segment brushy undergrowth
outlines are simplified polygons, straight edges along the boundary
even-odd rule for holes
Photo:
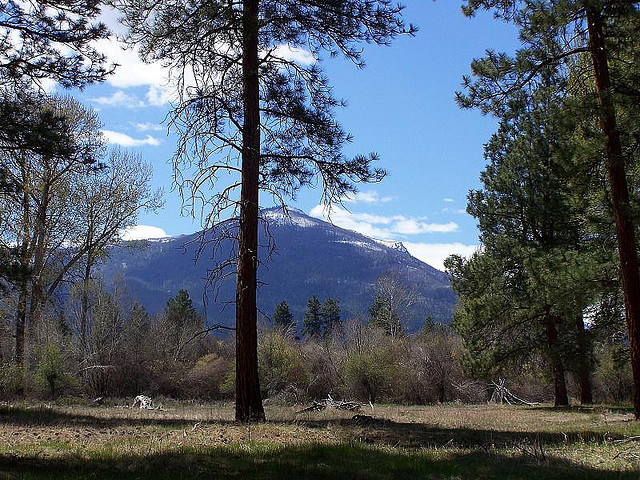
[[[244,479],[562,479],[640,479],[640,427],[627,410],[606,408],[566,409],[491,406],[443,405],[422,407],[382,406],[361,412],[361,416],[336,411],[296,414],[299,407],[267,407],[268,422],[243,426],[234,422],[232,405],[200,405],[175,404],[158,411],[143,411],[114,407],[101,407],[16,404],[0,406],[0,479]]]

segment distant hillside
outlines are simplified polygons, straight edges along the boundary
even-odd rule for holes
[[[261,212],[268,224],[268,232],[277,247],[270,259],[266,259],[268,241],[262,228],[260,257],[264,262],[258,273],[259,281],[263,283],[258,292],[258,307],[264,314],[271,316],[277,304],[285,299],[297,321],[301,324],[307,301],[314,294],[322,301],[327,298],[336,298],[340,303],[343,319],[358,314],[366,314],[373,300],[373,285],[379,276],[393,273],[416,294],[417,300],[409,313],[408,330],[419,329],[427,315],[439,322],[447,324],[451,322],[455,296],[445,274],[411,256],[400,243],[390,244],[378,241],[309,216],[298,210],[290,209],[288,217],[279,209],[269,209]],[[117,276],[122,277],[135,297],[151,312],[159,312],[164,308],[166,301],[181,289],[187,289],[197,305],[202,308],[208,269],[214,266],[212,246],[205,248],[198,262],[193,262],[199,246],[196,234],[177,237],[130,243],[111,249],[109,260],[101,269],[107,283]],[[214,290],[207,292],[207,323],[233,324],[234,314],[235,278],[229,277]],[[216,252],[216,260],[227,257],[234,247],[230,240],[225,240]]]

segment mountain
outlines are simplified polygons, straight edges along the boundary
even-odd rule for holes
[[[331,297],[339,301],[343,320],[359,314],[367,316],[374,297],[373,285],[380,276],[392,274],[417,297],[407,313],[407,329],[413,331],[419,329],[428,315],[438,322],[448,324],[452,319],[455,295],[445,274],[411,256],[401,243],[381,242],[306,215],[300,210],[275,208],[262,210],[263,226],[260,230],[260,255],[258,305],[261,312],[270,318],[278,302],[286,300],[297,322],[301,324],[308,299],[314,294],[322,301]],[[234,319],[235,277],[230,276],[212,287],[207,285],[208,271],[221,259],[228,259],[236,245],[229,239],[213,242],[220,235],[233,236],[238,229],[232,221],[220,225],[216,231],[154,240],[130,242],[111,248],[109,258],[100,269],[107,284],[118,278],[125,282],[134,296],[152,313],[161,312],[168,299],[182,289],[187,289],[198,307],[204,308],[205,286],[207,324],[219,323],[232,326]]]

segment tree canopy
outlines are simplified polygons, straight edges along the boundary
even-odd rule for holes
[[[2,0],[0,4],[0,27],[3,40],[0,46],[0,81],[5,87],[8,83],[28,81],[38,84],[48,80],[56,82],[65,87],[82,87],[90,83],[101,81],[114,70],[114,66],[105,67],[106,57],[95,49],[95,41],[109,37],[109,31],[103,23],[98,22],[92,23],[99,15],[102,2],[98,0],[55,0],[43,2],[21,2],[13,0]]]

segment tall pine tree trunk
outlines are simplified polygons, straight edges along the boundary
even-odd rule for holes
[[[551,364],[554,377],[554,404],[556,407],[561,406],[567,406],[569,403],[566,384],[565,369],[562,361],[558,353],[558,332],[556,326],[556,322],[558,321],[558,317],[548,312],[545,316],[545,326]]]
[[[243,5],[243,58],[242,65],[243,71],[244,111],[242,161],[242,182],[240,204],[240,214],[236,296],[236,406],[235,417],[239,421],[265,420],[260,392],[258,374],[257,347],[257,305],[256,301],[258,252],[258,210],[259,188],[260,134],[258,58],[258,0],[244,0]]]
[[[633,219],[631,212],[624,160],[612,94],[602,17],[599,10],[591,4],[585,1],[590,42],[590,49],[594,72],[596,89],[600,108],[599,112],[601,128],[605,139],[605,154],[616,227],[618,250],[620,260],[626,319],[628,330],[634,386],[634,411],[636,420],[640,418],[640,275]]]

